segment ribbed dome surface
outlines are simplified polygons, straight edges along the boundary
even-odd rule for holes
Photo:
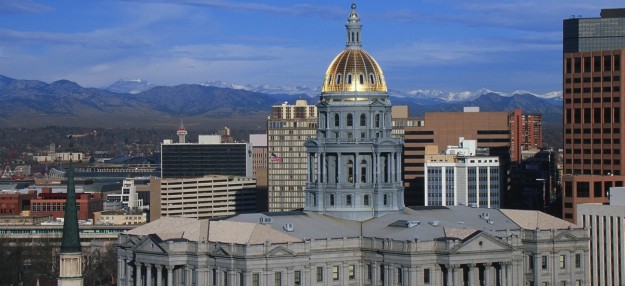
[[[360,48],[347,48],[336,56],[329,66],[326,72],[324,81],[322,88],[322,93],[337,92],[387,92],[387,88],[382,71],[374,58],[370,56],[367,52]]]

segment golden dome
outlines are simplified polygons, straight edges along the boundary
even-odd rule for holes
[[[322,87],[322,92],[365,92],[369,91],[374,92],[387,92],[387,88],[382,71],[375,59],[362,49],[358,48],[347,48],[337,55],[327,69]]]
[[[362,25],[356,10],[356,4],[351,5],[352,10],[348,17],[346,27],[347,36],[346,47],[342,52],[337,55],[327,69],[322,87],[322,93],[365,92],[387,92],[387,88],[383,74],[381,69],[375,60],[367,52],[362,49],[361,36]]]

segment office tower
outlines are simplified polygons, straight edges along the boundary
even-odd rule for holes
[[[424,205],[425,189],[424,180],[425,146],[430,145],[437,145],[439,150],[443,150],[448,146],[457,144],[458,138],[463,137],[468,140],[477,140],[477,149],[488,149],[489,156],[498,156],[501,166],[500,188],[501,202],[504,206],[507,187],[507,175],[505,171],[509,168],[511,139],[510,139],[509,116],[508,112],[481,112],[475,107],[465,107],[464,112],[425,112],[424,126],[406,127],[405,131],[404,162],[404,174],[405,198],[406,204],[411,206]]]
[[[543,147],[542,130],[542,114],[524,114],[521,109],[515,109],[512,113],[510,117],[511,153],[510,157],[512,162],[520,163],[523,159],[522,152],[532,150],[538,151],[539,149]]]
[[[267,123],[268,173],[268,197],[269,211],[285,211],[303,208],[305,199],[304,188],[306,181],[306,163],[307,153],[303,143],[315,134],[317,127],[317,106],[308,104],[304,99],[296,101],[294,105],[284,104],[273,106],[271,115]]]
[[[501,170],[498,156],[487,156],[477,153],[477,147],[476,140],[467,140],[460,137],[458,146],[448,146],[443,154],[439,153],[437,145],[426,146],[425,169],[425,206],[443,206],[464,205],[483,208],[500,208],[500,176]]]
[[[252,146],[253,176],[256,180],[257,196],[257,211],[268,211],[268,165],[269,161],[267,141],[267,134],[249,134],[249,141]]]
[[[623,245],[625,245],[625,188],[619,187],[612,187],[610,190],[609,204],[591,203],[581,203],[577,205],[577,217],[578,225],[590,230],[590,249],[591,257],[589,262],[590,276],[590,280],[586,285],[596,286],[603,285],[625,285],[625,279],[622,274],[625,272],[625,254],[623,251]],[[575,264],[588,262],[586,261],[579,261],[577,256],[575,260]]]
[[[625,9],[602,9],[600,18],[574,18],[563,20],[563,87],[564,107],[563,139],[564,143],[563,166],[563,218],[574,223],[576,219],[576,205],[580,203],[599,202],[607,202],[609,187],[622,186],[625,179],[622,165],[625,161],[625,154],[622,150],[625,131],[621,126],[624,121],[624,100],[622,88],[625,77],[623,66],[623,54],[625,50]]]
[[[239,176],[251,178],[253,173],[252,162],[252,154],[251,145],[247,143],[219,143],[221,139],[219,135],[211,136],[200,135],[199,139],[199,143],[172,143],[171,140],[166,140],[161,146],[161,178],[178,178],[201,177],[205,175],[226,175]]]

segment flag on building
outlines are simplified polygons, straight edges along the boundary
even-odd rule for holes
[[[274,153],[272,153],[270,160],[271,158],[271,162],[282,162],[282,158],[277,155]]]

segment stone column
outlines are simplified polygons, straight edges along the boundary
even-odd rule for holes
[[[492,264],[490,263],[485,263],[484,266],[484,276],[483,285],[489,285],[493,282],[490,281],[496,281],[491,277],[492,273],[491,275]]]
[[[162,267],[164,266],[156,264],[155,267],[156,265],[156,286],[162,286],[162,279],[163,281],[162,272]]]
[[[135,285],[138,286],[142,286],[142,263],[138,262],[139,263],[135,263],[136,272],[135,279]]]
[[[455,284],[454,277],[454,265],[446,265],[447,273],[447,286],[450,286]]]
[[[118,258],[117,262],[118,266],[117,273],[117,285],[124,285],[122,284],[123,282],[121,281],[125,281],[125,260],[120,258]]]
[[[152,272],[151,272],[153,264],[147,263],[146,266],[146,277],[145,281],[146,281],[145,285],[148,286],[152,286]]]
[[[420,276],[422,276],[420,272],[422,271],[420,266],[412,267],[412,266],[408,268],[408,280],[406,284],[409,285],[417,285],[419,284],[418,280]]]
[[[511,269],[511,262],[506,262],[503,264],[505,268],[505,285],[507,286],[511,286],[513,285]],[[540,272],[539,268],[538,268],[535,266],[534,270],[539,273]],[[539,285],[535,280],[535,285]],[[540,275],[536,275],[537,278]],[[541,267],[540,265],[537,267]]]
[[[167,282],[166,286],[173,286],[173,266],[166,265],[167,273]]]
[[[193,269],[191,266],[187,266],[185,267],[186,273],[185,284],[186,286],[190,286],[192,285],[192,281]]]
[[[133,271],[134,267],[132,267],[130,262],[126,260],[125,267],[125,275],[126,285],[128,286],[133,285],[134,280],[133,279]]]
[[[479,269],[476,264],[468,264],[466,270],[467,268],[468,274],[467,276],[468,280],[468,285],[471,286],[479,286],[479,274],[478,276],[479,270],[477,269]]]
[[[342,153],[338,152],[340,153],[337,153],[337,158],[336,162],[337,166],[336,170],[337,172],[337,185],[343,182],[344,182],[342,175],[341,168],[342,170],[342,162],[341,157]],[[335,200],[338,199],[339,198],[335,198]],[[336,201],[335,201],[335,205],[336,205]]]

